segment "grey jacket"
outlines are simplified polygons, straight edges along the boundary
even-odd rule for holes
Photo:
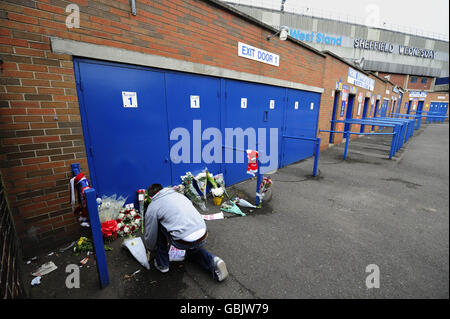
[[[206,225],[201,215],[193,205],[191,201],[185,196],[169,188],[164,188],[155,195],[147,208],[145,215],[145,230],[144,241],[147,249],[153,250],[156,248],[156,244],[158,233],[158,222],[169,232],[174,239],[182,239],[196,231],[198,231],[203,228],[206,229]]]

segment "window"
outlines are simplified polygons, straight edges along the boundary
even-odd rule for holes
[[[422,84],[426,84],[427,82],[427,78],[422,78],[421,81]]]
[[[417,83],[417,77],[411,77],[410,82],[413,83]]]

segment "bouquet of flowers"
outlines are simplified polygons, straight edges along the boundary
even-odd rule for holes
[[[115,241],[113,240],[117,239],[118,224],[116,220],[107,220],[109,221],[102,222],[101,225],[101,231],[103,235],[104,240],[108,242]]]
[[[94,250],[94,248],[91,240],[85,237],[80,237],[80,238],[74,247],[73,251],[74,251],[76,255],[78,255],[83,252],[87,252],[89,251],[93,252]]]
[[[238,206],[232,201],[229,202],[231,203],[223,203],[221,207],[221,210],[225,212],[231,213],[243,216],[246,216],[246,214],[242,212]]]
[[[185,188],[183,184],[178,184],[180,185],[173,186],[172,189],[181,194],[185,194],[184,193]]]
[[[186,175],[180,177],[185,188],[184,189],[184,193],[192,202],[198,206],[204,211],[206,210],[206,206],[204,202],[198,194],[193,184],[193,183],[195,179],[191,172],[187,172]]]
[[[202,193],[204,200],[206,200],[206,189],[208,180],[207,179],[207,171],[205,167],[205,170],[195,176],[195,179],[199,188]]]
[[[237,196],[235,197],[234,197],[232,201],[236,204],[242,207],[251,208],[257,208],[256,206],[250,203],[244,199],[241,198]]]
[[[123,237],[131,235],[135,231],[140,228],[141,217],[138,212],[134,208],[126,207],[120,211],[118,215],[116,220],[118,224],[117,223],[118,230],[118,234]]]
[[[88,238],[84,237],[80,237],[80,238],[73,248],[73,250],[76,256],[77,256],[81,253],[86,252],[94,252],[94,247],[92,241]],[[111,251],[112,249],[111,247],[104,245],[104,250],[107,251]]]
[[[229,198],[229,196],[226,190],[225,183],[223,175],[223,173],[220,173],[216,175],[215,174],[214,179],[215,181],[218,186],[218,187],[222,188],[223,191],[228,198]]]
[[[273,183],[270,177],[263,177],[263,180],[260,185],[259,189],[259,193],[255,194],[258,196],[260,200],[259,207],[261,207],[262,203],[262,201],[266,193],[272,185]]]

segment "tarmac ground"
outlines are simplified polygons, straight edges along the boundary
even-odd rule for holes
[[[336,145],[320,153],[318,177],[312,177],[313,157],[283,168],[271,175],[273,182],[272,200],[263,203],[263,208],[252,210],[241,208],[246,217],[225,213],[225,219],[206,221],[209,232],[206,248],[226,261],[230,277],[219,284],[198,266],[189,262],[172,262],[168,273],[162,274],[151,265],[151,270],[145,270],[121,245],[120,239],[110,244],[113,250],[106,252],[110,281],[107,287],[100,289],[95,260],[91,254],[88,262],[80,268],[80,288],[67,288],[65,282],[70,273],[66,271],[66,266],[72,264],[79,265],[85,254],[77,256],[69,249],[64,252],[56,250],[40,255],[28,265],[24,259],[23,277],[31,298],[105,298],[248,299],[271,298],[275,299],[360,298],[449,298],[449,122],[442,124],[428,124],[421,127],[392,160],[388,159],[390,136],[365,136],[350,142],[348,159],[343,161],[344,144]],[[255,200],[256,179],[252,179],[228,188],[229,194],[237,194],[251,202]],[[31,272],[47,261],[53,261],[59,268],[42,277],[40,285],[31,287]],[[374,266],[379,272],[379,288],[367,288],[366,281],[374,272]],[[217,213],[220,209],[209,200],[208,205],[209,213]]]

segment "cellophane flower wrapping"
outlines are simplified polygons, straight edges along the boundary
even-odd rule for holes
[[[126,200],[127,199],[121,196],[118,199],[116,194],[113,195],[108,197],[108,196],[103,195],[101,199],[101,203],[98,208],[99,208],[99,218],[101,223],[109,220],[113,220],[117,218],[118,213],[125,203]]]
[[[241,198],[237,196],[235,197],[234,197],[232,201],[236,204],[242,207],[251,208],[257,208],[257,207],[244,199]]]
[[[137,261],[143,266],[147,269],[151,269],[148,261],[147,256],[146,250],[142,240],[139,236],[135,238],[129,238],[125,239],[122,245],[127,248]]]
[[[207,170],[206,167],[203,171],[195,176],[195,179],[204,199],[205,201],[206,199],[206,189],[208,180],[207,179]]]
[[[260,200],[260,204],[261,204],[267,190],[271,187],[273,183],[271,178],[269,177],[263,177],[263,179],[260,185],[259,192],[260,193],[256,195],[259,196]]]
[[[185,188],[184,193],[193,203],[199,207],[204,211],[206,211],[206,206],[204,201],[202,200],[197,191],[193,185],[193,183],[195,179],[191,172],[187,172],[186,175],[180,177]]]

